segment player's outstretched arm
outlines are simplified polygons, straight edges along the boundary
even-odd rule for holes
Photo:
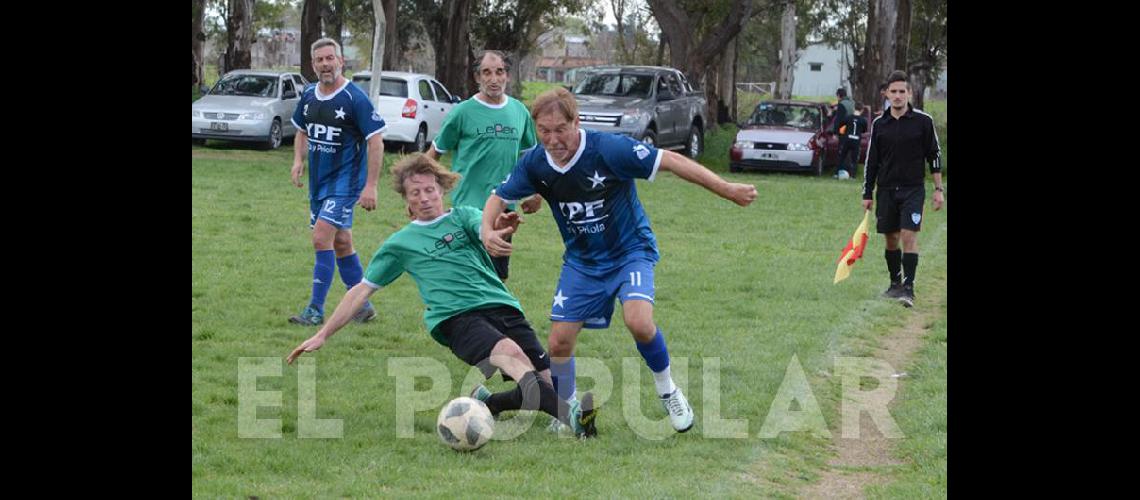
[[[510,255],[512,248],[511,243],[507,242],[504,237],[512,233],[517,228],[517,224],[500,229],[494,229],[498,224],[499,217],[504,213],[507,205],[497,194],[491,194],[484,206],[480,232],[480,237],[484,246],[489,254],[496,257]]]
[[[746,206],[752,203],[757,197],[757,191],[754,185],[738,183],[730,183],[698,163],[686,157],[672,151],[660,150],[662,155],[660,169],[672,172],[683,179],[706,188],[719,196],[742,206]]]
[[[303,353],[316,351],[322,347],[326,340],[349,322],[354,314],[358,311],[376,290],[362,282],[353,287],[340,302],[332,315],[316,334],[297,347],[287,356],[286,360],[289,365]]]

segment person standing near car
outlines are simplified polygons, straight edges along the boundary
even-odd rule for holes
[[[835,178],[843,180],[855,177],[859,160],[861,134],[866,133],[867,125],[867,119],[863,116],[864,112],[863,108],[857,102],[854,106],[855,112],[846,120],[842,128],[843,132],[839,135],[839,162]],[[850,166],[846,165],[849,157],[851,162]]]
[[[309,190],[311,239],[316,256],[313,271],[311,300],[299,315],[290,317],[289,322],[312,327],[324,323],[324,302],[334,277],[334,269],[339,268],[342,281],[350,290],[361,281],[364,271],[353,245],[351,230],[354,206],[358,203],[369,212],[376,207],[377,185],[383,160],[382,132],[387,127],[366,94],[342,76],[344,62],[341,46],[330,38],[321,38],[311,45],[312,64],[320,83],[305,90],[291,119],[297,130],[294,142],[294,158],[291,174],[292,183],[299,188],[303,187],[304,162],[306,150],[309,163]],[[369,303],[353,317],[358,322],[370,321],[377,314]]]
[[[445,119],[427,155],[436,160],[449,151],[453,152],[452,170],[462,176],[452,195],[452,207],[469,206],[482,209],[489,195],[504,180],[518,160],[520,153],[533,148],[536,143],[534,122],[524,104],[506,94],[505,88],[510,81],[510,60],[502,51],[488,50],[483,53],[475,70],[475,77],[480,89],[476,95],[456,105]],[[509,255],[492,259],[497,275],[505,282],[509,274]],[[535,213],[541,208],[542,198],[537,195],[521,203],[524,213]]]
[[[870,210],[875,184],[879,185],[878,202],[876,209],[877,232],[885,235],[886,243],[885,255],[890,276],[890,286],[883,295],[898,300],[908,307],[912,307],[914,300],[914,282],[918,261],[917,231],[920,231],[925,197],[925,183],[924,162],[929,162],[934,184],[933,207],[937,212],[944,202],[939,142],[931,116],[913,108],[909,103],[910,91],[907,76],[903,71],[893,71],[888,79],[888,92],[891,108],[872,123],[861,204],[864,210]]]

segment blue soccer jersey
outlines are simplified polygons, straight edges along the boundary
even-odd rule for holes
[[[661,152],[654,147],[620,135],[580,130],[580,142],[578,150],[566,167],[558,167],[540,144],[519,160],[507,179],[496,191],[497,196],[509,202],[515,202],[537,193],[547,200],[563,238],[566,249],[563,260],[570,264],[599,270],[619,266],[626,259],[647,258],[654,262],[659,258],[656,243],[649,221],[637,196],[634,178],[653,180],[661,161]]]
[[[308,138],[309,160],[309,181],[310,199],[321,200],[331,197],[358,197],[367,180],[367,139],[385,129],[386,123],[375,111],[368,97],[359,88],[346,80],[343,86],[328,96],[320,94],[318,85],[311,86],[304,91],[292,118],[293,126],[305,131]]]

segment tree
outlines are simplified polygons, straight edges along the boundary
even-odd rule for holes
[[[795,0],[784,0],[784,8],[781,19],[780,77],[777,88],[777,96],[781,99],[792,99],[794,80],[794,68],[798,58],[796,40],[796,7]]]
[[[858,101],[866,103],[875,103],[881,99],[878,93],[878,85],[885,81],[890,72],[896,69],[896,32],[899,0],[868,0],[868,7],[866,39],[866,49],[860,61],[862,68],[859,76]]]
[[[226,24],[227,34],[227,47],[225,56],[223,73],[238,69],[247,69],[251,67],[251,46],[253,42],[253,34],[252,17],[254,8],[252,0],[229,0],[228,15]]]
[[[914,5],[908,65],[908,71],[914,92],[914,106],[920,109],[924,109],[924,95],[926,87],[935,85],[946,57],[946,4],[947,0],[915,0]]]
[[[523,88],[523,80],[527,72],[522,69],[522,63],[534,48],[539,35],[555,27],[562,26],[567,16],[585,12],[587,5],[587,0],[474,0],[472,4],[474,9],[471,19],[471,35],[483,48],[501,50],[510,54],[515,63],[511,71],[512,84],[509,91],[512,96],[521,99]]]
[[[708,70],[719,62],[719,56],[740,31],[751,16],[753,0],[734,0],[712,4],[693,2],[675,2],[671,0],[647,0],[662,32],[669,33],[670,54],[672,66],[684,72],[694,85],[701,85]],[[719,95],[715,85],[703,85],[708,103],[708,116],[716,118]],[[703,32],[703,36],[698,39],[698,35]]]
[[[301,52],[301,70],[302,74],[307,81],[315,82],[319,79],[312,67],[312,60],[310,48],[321,36],[320,13],[320,0],[304,0],[302,9],[301,42],[300,48]]]
[[[368,95],[369,99],[373,104],[377,103],[382,85],[379,83],[381,78],[380,72],[383,68],[386,39],[387,24],[384,6],[385,0],[372,0],[372,5],[374,10],[373,15],[375,27],[374,40],[371,59],[375,66],[381,69],[374,74],[374,84],[370,86]]]
[[[192,9],[193,18],[192,29],[192,49],[194,65],[193,68],[193,86],[204,84],[204,73],[203,69],[204,65],[202,50],[202,43],[206,38],[203,28],[203,24],[205,16],[206,0],[193,0]]]

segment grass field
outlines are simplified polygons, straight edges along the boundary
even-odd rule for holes
[[[868,356],[870,347],[923,308],[937,317],[912,365],[896,369],[909,372],[890,411],[906,435],[894,452],[903,465],[881,470],[889,482],[866,490],[870,496],[896,498],[946,496],[946,323],[945,319],[946,211],[927,210],[920,239],[922,253],[917,286],[920,306],[913,311],[876,297],[887,284],[882,239],[873,234],[866,255],[846,282],[832,285],[836,257],[860,219],[859,183],[793,175],[728,174],[724,160],[731,133],[726,129],[709,138],[703,163],[727,178],[756,184],[760,198],[743,209],[664,172],[654,183],[639,181],[638,189],[657,236],[662,258],[656,269],[657,294],[656,319],[667,336],[676,376],[698,415],[691,432],[674,436],[665,421],[634,425],[628,414],[663,420],[650,377],[617,313],[609,330],[586,330],[580,338],[578,356],[595,358],[614,377],[610,395],[602,400],[598,439],[584,442],[547,435],[544,416],[515,440],[493,442],[475,453],[459,454],[442,445],[434,433],[435,415],[445,399],[467,394],[469,369],[429,337],[421,321],[423,309],[412,280],[404,276],[371,298],[380,315],[372,324],[347,326],[319,351],[300,358],[316,375],[306,380],[297,366],[285,366],[281,358],[316,330],[285,323],[308,301],[312,264],[306,192],[289,184],[290,146],[267,152],[212,142],[192,148],[192,496],[325,497],[424,496],[793,497],[820,477],[834,451],[829,441],[804,432],[785,432],[777,438],[757,437],[793,358],[801,364],[832,434],[837,434],[841,396],[832,372],[836,356]],[[545,345],[550,323],[547,316],[563,248],[547,206],[526,220],[516,237],[509,284]],[[397,438],[397,417],[409,404],[396,400],[397,380],[387,370],[410,357],[432,358],[446,367],[451,389],[431,409],[415,412],[413,438]],[[269,375],[256,380],[256,391],[280,391],[280,405],[257,408],[258,419],[280,419],[281,439],[239,438],[239,409],[249,409],[239,396],[239,358],[268,358]],[[386,237],[407,222],[385,172],[376,211],[357,211],[353,230],[358,252],[365,263]],[[342,420],[341,438],[301,439],[298,418],[306,410],[298,394],[315,386],[315,418]],[[727,428],[707,419],[717,413],[721,419],[745,419],[746,439],[712,437]],[[345,292],[338,276],[325,309],[331,312]],[[658,441],[639,437],[646,428],[666,436]],[[587,390],[599,382],[582,378],[578,389]],[[630,377],[623,373],[623,359],[637,370]],[[510,388],[496,377],[490,385],[494,390]],[[418,379],[416,389],[427,390],[429,383]],[[397,157],[389,153],[384,171]]]

